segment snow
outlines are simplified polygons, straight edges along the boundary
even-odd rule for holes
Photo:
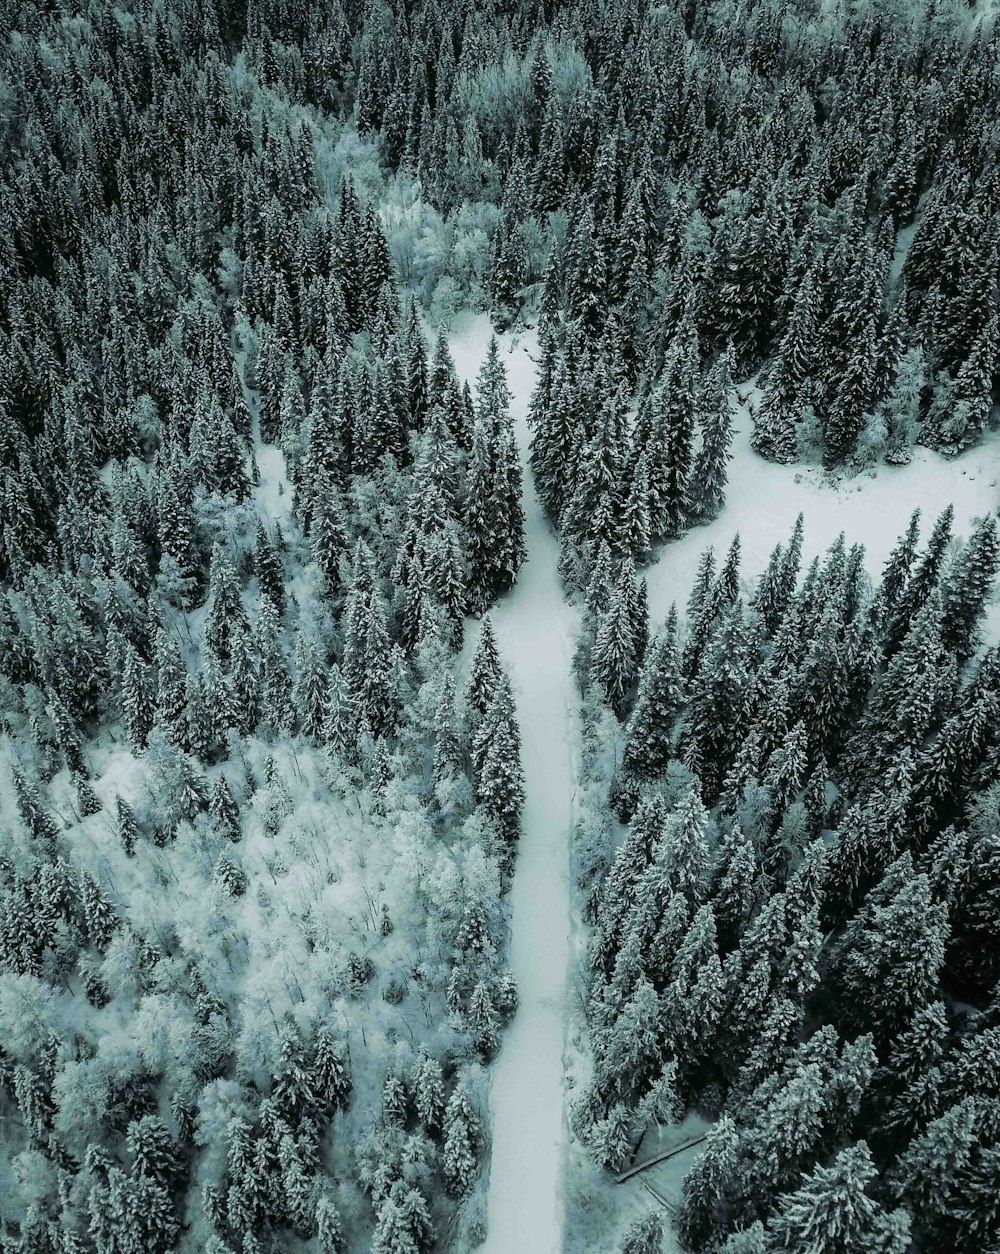
[[[664,547],[646,573],[649,585],[651,621],[663,622],[674,600],[681,611],[693,584],[699,559],[705,547],[713,546],[719,562],[738,531],[741,538],[743,580],[752,582],[766,566],[774,544],[787,542],[799,512],[804,513],[804,566],[844,532],[848,545],[858,542],[865,544],[867,570],[876,578],[915,509],[921,509],[921,539],[926,541],[936,516],[950,503],[955,509],[954,534],[969,535],[972,519],[995,511],[1000,503],[1000,436],[988,432],[981,444],[958,458],[947,459],[927,449],[916,448],[911,465],[900,467],[885,466],[835,483],[820,467],[772,464],[759,457],[750,447],[751,420],[746,405],[741,404],[737,414],[725,509],[715,522],[695,528]],[[1000,623],[1000,613],[995,606],[986,627],[991,633]]]
[[[525,465],[526,559],[513,593],[492,611],[498,642],[515,687],[526,787],[523,828],[510,898],[512,913],[511,961],[519,992],[519,1007],[503,1043],[492,1080],[493,1132],[489,1228],[483,1254],[558,1254],[562,1247],[562,1176],[565,1129],[563,1114],[563,1057],[569,948],[569,836],[572,819],[571,723],[574,693],[570,664],[578,614],[564,600],[557,571],[558,542],[543,517],[526,468],[528,436],[525,415],[535,370],[523,342],[503,338],[517,436]],[[491,332],[487,319],[465,320],[451,346],[458,372],[473,381]]]
[[[280,449],[272,445],[257,443],[255,453],[261,481],[254,492],[260,514],[264,518],[280,523],[289,519],[291,514],[292,495],[288,483],[284,457]]]
[[[705,1150],[704,1138],[712,1125],[697,1112],[688,1112],[680,1122],[666,1125],[660,1129],[650,1128],[642,1139],[629,1168],[650,1164],[640,1171],[615,1185],[617,1229],[621,1230],[649,1209],[658,1205],[647,1190],[647,1184],[674,1209],[681,1204],[683,1179],[695,1160]],[[601,1236],[604,1246],[608,1240],[608,1232],[604,1231]],[[671,1153],[671,1157],[656,1161],[662,1154]],[[603,1248],[598,1243],[587,1247],[597,1250]],[[671,1254],[676,1246],[670,1245]]]

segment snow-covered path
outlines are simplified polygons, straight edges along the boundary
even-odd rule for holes
[[[492,1080],[493,1138],[488,1237],[483,1254],[559,1254],[562,1246],[563,1056],[569,941],[569,847],[573,786],[570,737],[573,684],[570,670],[577,615],[564,601],[557,571],[558,543],[542,516],[526,466],[528,434],[524,418],[535,371],[522,344],[503,355],[513,396],[512,409],[525,468],[524,498],[528,555],[512,594],[492,611],[500,650],[513,678],[522,737],[526,792],[523,826],[512,890],[512,965],[519,992],[519,1008],[505,1037]],[[459,372],[473,379],[486,345],[473,333],[452,344]]]

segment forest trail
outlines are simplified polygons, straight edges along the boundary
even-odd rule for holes
[[[493,1137],[488,1236],[483,1254],[558,1254],[562,1247],[564,1114],[563,1057],[569,949],[569,845],[572,810],[571,714],[574,696],[571,662],[578,614],[564,601],[557,569],[558,541],[542,514],[527,467],[528,433],[525,416],[535,371],[522,343],[503,355],[513,396],[511,408],[524,468],[524,501],[528,555],[513,592],[492,611],[498,643],[515,688],[526,789],[522,834],[510,898],[512,910],[512,966],[519,990],[519,1008],[504,1038],[492,1083]]]

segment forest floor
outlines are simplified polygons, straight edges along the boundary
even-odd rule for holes
[[[535,370],[528,351],[536,342],[530,332],[518,338],[502,337],[516,432],[524,466],[527,557],[514,590],[492,613],[500,651],[512,677],[521,731],[526,791],[522,833],[510,897],[512,912],[511,962],[519,992],[519,1008],[503,1042],[492,1083],[493,1135],[488,1237],[483,1254],[559,1254],[562,1248],[563,1207],[562,1176],[565,1139],[563,1061],[569,942],[569,845],[574,785],[572,738],[574,691],[571,662],[578,613],[564,600],[557,571],[558,541],[541,512],[527,469],[528,430],[525,417]],[[463,322],[451,344],[459,374],[473,381],[489,341],[490,327],[485,317]]]

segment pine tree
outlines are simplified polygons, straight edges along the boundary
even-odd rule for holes
[[[622,465],[625,448],[619,395],[611,395],[601,405],[592,434],[579,459],[579,470],[574,489],[559,518],[559,528],[562,538],[571,546],[594,546],[606,541],[614,550],[619,547],[618,533],[621,522]]]
[[[524,801],[524,778],[520,760],[520,740],[517,728],[512,716],[508,716],[506,707],[509,697],[501,686],[483,719],[483,737],[477,736],[477,747],[482,755],[476,787],[476,795],[488,815],[494,819],[508,840],[515,839],[519,831],[521,809]]]
[[[844,760],[845,774],[849,773],[854,781],[870,783],[888,770],[895,755],[908,745],[922,743],[932,730],[943,721],[954,699],[957,680],[956,659],[941,644],[941,602],[936,594],[919,613],[901,648],[893,657],[881,682],[874,690]]]
[[[59,833],[58,827],[45,808],[40,792],[20,770],[15,768],[12,773],[16,804],[23,823],[33,839],[44,845],[53,846]]]
[[[218,744],[215,720],[215,711],[206,698],[205,686],[201,676],[189,673],[186,686],[186,700],[187,722],[185,742],[191,754],[201,763],[207,763],[213,760]]]
[[[776,1249],[798,1250],[808,1248],[822,1254],[862,1254],[876,1248],[877,1235],[885,1229],[888,1218],[877,1203],[865,1191],[877,1175],[867,1144],[863,1141],[840,1151],[829,1168],[817,1166],[795,1192],[787,1194],[779,1200],[776,1214],[768,1223],[768,1233]]]
[[[628,917],[647,886],[641,882],[656,849],[660,847],[666,824],[666,809],[662,797],[652,794],[641,799],[625,838],[619,847],[610,870],[602,886],[598,922],[592,946],[592,965],[596,972],[607,972],[624,931],[629,927]]]
[[[318,642],[304,630],[300,629],[296,643],[295,658],[295,676],[291,696],[300,729],[307,736],[314,738],[319,737],[325,716],[328,681],[327,672]]]
[[[157,701],[156,723],[179,748],[187,746],[187,675],[176,640],[162,629],[156,637]]]
[[[822,353],[818,322],[819,304],[815,271],[811,267],[798,286],[793,307],[772,367],[767,372],[764,394],[760,408],[754,415],[753,446],[762,455],[778,462],[795,461],[797,441],[796,429],[800,421],[805,398],[809,393],[810,380],[818,377],[822,369]]]
[[[886,461],[893,465],[909,464],[919,430],[921,394],[926,382],[926,366],[922,349],[917,345],[903,353],[890,388],[876,411],[886,429]]]
[[[631,585],[635,575],[624,565],[606,613],[602,615],[595,640],[591,664],[593,678],[600,686],[619,719],[623,719],[627,712],[629,699],[637,677],[640,661],[630,604]]]
[[[915,510],[910,519],[907,531],[900,538],[890,555],[883,569],[877,604],[880,613],[889,621],[895,610],[900,596],[906,586],[916,552],[919,535],[920,510]]]
[[[246,735],[259,722],[260,683],[256,662],[252,652],[251,631],[248,629],[236,632],[231,642],[231,668],[229,677],[232,696],[232,712],[236,729],[241,735]]]
[[[692,784],[685,793],[667,825],[664,839],[667,859],[674,890],[685,894],[692,903],[698,903],[704,890],[708,864],[708,832],[709,816],[700,797],[697,784]]]
[[[348,550],[347,530],[341,498],[335,485],[324,472],[319,472],[313,482],[314,493],[311,524],[309,534],[309,551],[322,575],[326,592],[332,596],[340,590],[341,563]]]
[[[145,748],[146,740],[152,727],[154,714],[149,687],[149,670],[137,652],[130,644],[126,644],[124,670],[122,677],[122,718],[130,741],[138,753]]]
[[[763,891],[759,881],[759,871],[754,847],[751,841],[744,838],[735,840],[721,866],[712,900],[718,933],[720,952],[727,953],[737,945],[759,902]]]
[[[444,1134],[443,1159],[445,1178],[449,1194],[454,1197],[463,1196],[471,1189],[477,1165],[476,1158],[477,1121],[463,1088],[459,1083],[449,1099],[444,1114],[443,1130]]]
[[[485,716],[495,695],[497,683],[502,671],[502,666],[494,634],[491,618],[487,615],[483,620],[476,646],[471,659],[469,677],[465,691],[466,703],[481,717]]]
[[[491,342],[477,382],[477,420],[473,430],[465,521],[471,570],[469,596],[474,612],[482,614],[494,600],[511,589],[525,554],[523,533],[524,521],[521,503],[521,470],[513,435],[509,410],[510,394],[495,338]]]
[[[717,796],[740,739],[745,709],[744,697],[747,680],[746,659],[746,636],[741,602],[737,601],[721,620],[705,652],[681,728],[681,755],[686,764],[700,776],[704,795],[711,800]]]
[[[428,389],[428,361],[426,347],[421,329],[415,298],[411,296],[406,325],[406,367],[409,422],[411,429],[418,431],[423,430],[429,406]]]
[[[240,897],[245,893],[247,885],[247,877],[235,860],[227,852],[222,852],[217,859],[213,871],[213,880],[228,897]]]
[[[738,1133],[730,1117],[724,1114],[709,1130],[704,1151],[683,1180],[683,1198],[677,1221],[678,1235],[689,1249],[702,1250],[721,1235],[726,1216],[725,1198],[733,1191],[738,1169]]]
[[[655,417],[653,430],[654,448],[652,476],[659,484],[663,507],[653,519],[654,534],[669,537],[679,535],[688,523],[692,509],[692,476],[694,468],[693,442],[698,368],[697,342],[686,329],[680,328],[670,348],[654,402]]]
[[[644,1091],[661,1070],[664,1062],[664,1045],[659,1028],[659,1004],[654,987],[646,975],[640,974],[636,980],[634,989],[615,1010],[613,1023],[600,1043],[599,1065],[595,1071],[595,1080],[611,1099],[619,1095],[631,1110],[632,1100]]]
[[[529,419],[532,429],[529,460],[537,493],[547,516],[554,521],[558,520],[572,493],[577,461],[582,449],[583,432],[578,428],[578,411],[574,392],[565,361],[561,361],[554,370],[550,396],[543,392],[544,374],[540,374],[538,383],[532,397]],[[544,371],[545,360],[544,356],[541,364]]]
[[[235,710],[232,686],[227,676],[223,673],[219,660],[212,650],[206,646],[203,655],[203,668],[201,682],[205,705],[211,729],[213,753],[221,754],[226,746],[228,736],[237,725],[238,717]]]
[[[977,1103],[975,1097],[967,1096],[929,1124],[925,1131],[915,1138],[898,1160],[889,1176],[889,1184],[894,1196],[909,1205],[918,1216],[918,1229],[932,1240],[942,1217],[958,1186],[960,1175],[969,1165],[977,1139]]]
[[[139,832],[138,825],[133,811],[120,795],[116,799],[116,808],[119,838],[127,857],[133,857]]]
[[[624,507],[621,531],[621,540],[624,551],[638,566],[647,563],[652,556],[651,545],[652,534],[651,505],[652,497],[649,478],[649,459],[644,450],[635,465],[629,490]]]
[[[256,533],[254,556],[254,568],[262,591],[270,600],[280,614],[284,607],[285,586],[278,547],[266,531],[262,522],[258,521]]]
[[[320,735],[327,748],[337,754],[346,754],[355,743],[356,734],[354,705],[341,669],[334,663],[328,669],[328,680],[323,719]]]
[[[619,1254],[661,1254],[664,1231],[664,1221],[660,1215],[653,1213],[636,1220],[629,1226],[619,1247]]]
[[[478,981],[472,990],[466,1014],[466,1024],[471,1035],[475,1050],[483,1061],[488,1062],[494,1057],[499,1046],[499,1020],[489,988],[483,981]]]
[[[569,242],[569,258],[567,290],[567,303],[570,314],[585,331],[599,331],[603,324],[607,298],[607,270],[603,250],[596,236],[593,210],[587,206],[576,224]]]
[[[974,532],[941,580],[942,610],[941,635],[942,645],[964,660],[974,652],[977,627],[1000,564],[1000,543],[993,518],[984,518],[977,522]]]
[[[788,948],[781,963],[780,986],[794,1005],[802,1005],[820,982],[819,959],[823,944],[823,936],[820,930],[818,908],[814,905],[799,922],[790,937]]]
[[[442,1129],[445,1110],[445,1095],[442,1069],[439,1063],[422,1050],[412,1072],[412,1086],[417,1114],[422,1124],[429,1132]]]
[[[72,775],[80,816],[84,819],[100,812],[102,808],[102,804],[83,772],[72,773]]]
[[[127,1146],[132,1158],[132,1170],[135,1175],[149,1177],[170,1191],[179,1181],[183,1166],[183,1160],[178,1147],[168,1129],[161,1119],[151,1115],[147,1115],[129,1125],[127,1136]]]
[[[682,706],[682,691],[676,645],[676,610],[672,607],[662,636],[655,642],[643,668],[636,705],[626,727],[622,769],[625,774],[637,779],[652,779],[664,770],[671,756],[674,726]]]
[[[939,580],[946,552],[952,537],[953,507],[948,505],[936,521],[927,548],[913,572],[906,578],[894,599],[894,607],[886,627],[886,653],[889,657],[901,647],[919,613],[927,604]],[[910,531],[901,543],[898,552],[901,560],[914,551],[909,538],[915,531],[915,520],[911,520]],[[887,568],[886,577],[891,573]]]
[[[525,246],[520,224],[514,220],[510,208],[502,212],[492,243],[492,261],[489,274],[489,289],[498,320],[497,325],[505,329],[519,307],[526,274]]]
[[[928,1003],[917,1008],[908,1024],[894,1041],[886,1063],[875,1076],[882,1113],[882,1132],[894,1141],[901,1137],[908,1139],[923,1129],[940,1108],[942,1083],[941,1063],[944,1057],[948,1033],[948,1024],[944,1004],[939,1001]]]
[[[395,727],[397,713],[391,679],[389,644],[385,612],[382,601],[376,589],[362,590],[355,598],[353,612],[349,611],[344,649],[343,671],[351,698],[360,719],[375,737],[391,734]]]
[[[701,521],[713,520],[721,511],[725,502],[725,490],[728,477],[727,463],[732,457],[730,450],[732,418],[730,394],[731,388],[731,358],[729,352],[721,355],[699,389],[697,412],[701,435],[701,444],[694,461],[692,476],[692,516]]]
[[[461,773],[465,766],[457,714],[455,684],[452,676],[448,673],[442,680],[440,697],[435,710],[435,735],[432,774],[432,778],[435,784]]]
[[[429,1247],[431,1223],[426,1201],[417,1188],[407,1188],[402,1180],[397,1180],[393,1185],[379,1209],[376,1227],[372,1242],[372,1254],[424,1254]]]
[[[316,1203],[315,1220],[316,1236],[321,1254],[344,1254],[346,1247],[346,1239],[344,1234],[343,1225],[338,1209],[332,1199],[326,1196],[321,1196]]]
[[[948,931],[947,905],[933,901],[927,876],[914,873],[910,854],[905,854],[892,865],[844,936],[837,969],[845,1016],[862,1030],[873,1030],[879,1040],[891,1038],[916,1008],[928,1001],[934,993],[944,957]]]
[[[326,1113],[347,1109],[352,1091],[352,1082],[349,1057],[326,1021],[320,1023],[316,1032],[310,1077],[310,1088],[321,1110]]]

